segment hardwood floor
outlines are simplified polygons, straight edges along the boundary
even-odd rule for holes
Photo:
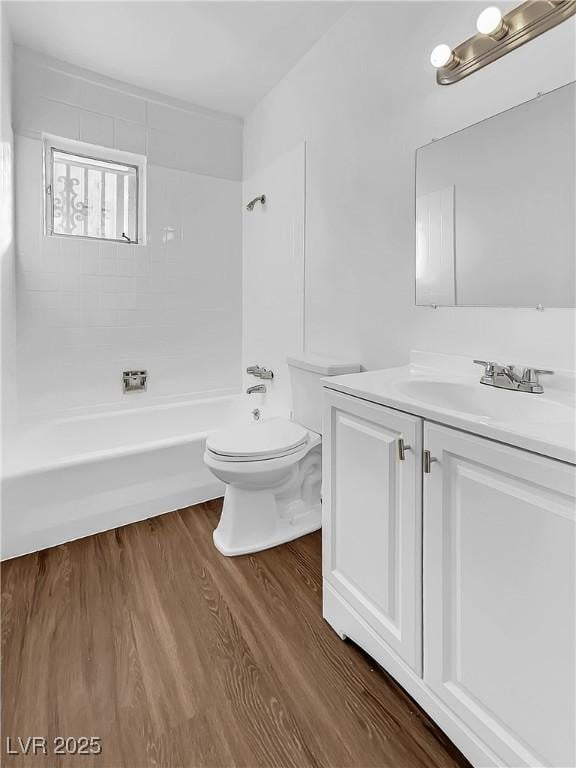
[[[321,542],[319,533],[253,556],[226,559],[214,549],[211,536],[221,508],[217,500],[3,563],[2,568],[2,764],[6,766],[96,766],[103,768],[242,766],[393,768],[469,766],[466,760],[396,684],[353,645],[340,641],[321,616]],[[57,736],[100,736],[103,752],[97,756],[54,756],[52,739]],[[49,755],[7,755],[7,736],[14,751],[18,737],[46,736]]]

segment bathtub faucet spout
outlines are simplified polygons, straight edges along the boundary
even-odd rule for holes
[[[263,384],[258,384],[260,385],[255,385],[250,387],[246,390],[246,394],[265,393],[266,391],[266,386]]]

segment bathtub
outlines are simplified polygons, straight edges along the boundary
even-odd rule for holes
[[[2,498],[1,555],[3,559],[31,552],[218,497],[223,494],[223,486],[203,464],[206,433],[221,427],[250,421],[256,400],[240,395],[197,401],[47,421],[26,427],[9,439],[5,456]]]

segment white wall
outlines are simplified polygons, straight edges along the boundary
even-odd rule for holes
[[[566,22],[458,84],[440,88],[428,60],[430,51],[438,42],[458,43],[474,33],[476,16],[486,3],[454,2],[356,3],[260,103],[244,124],[244,167],[247,178],[301,140],[307,144],[306,273],[306,347],[310,351],[360,359],[367,369],[405,363],[410,347],[554,367],[574,367],[574,311],[558,309],[541,312],[529,309],[443,308],[436,310],[414,306],[414,154],[417,147],[572,80],[575,75],[575,21]]]
[[[14,83],[14,125],[16,134],[18,390],[21,414],[53,415],[74,409],[141,406],[166,398],[183,398],[237,391],[240,385],[241,328],[241,121],[188,107],[17,48]],[[148,156],[148,244],[138,246],[43,236],[42,229],[42,131]],[[130,368],[147,368],[150,384],[147,394],[122,395],[121,371]]]
[[[13,167],[14,147],[13,142],[11,100],[12,44],[4,7],[0,3],[0,311],[0,427],[2,434],[2,444],[14,410],[15,382],[15,259],[13,223],[14,217]],[[4,453],[3,444],[0,448],[0,458]]]
[[[244,203],[263,194],[267,195],[265,206],[257,204],[251,212],[243,210],[243,385],[247,388],[259,383],[265,384],[267,391],[265,395],[252,394],[252,401],[258,408],[272,409],[276,412],[287,409],[290,399],[289,376],[285,353],[297,354],[303,350],[304,320],[304,246],[305,182],[305,144],[300,144],[243,182]],[[245,372],[246,367],[256,364],[272,369],[275,378],[261,382]]]

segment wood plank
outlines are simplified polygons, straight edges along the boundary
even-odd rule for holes
[[[319,532],[260,554],[226,559],[213,548],[212,535],[222,506],[217,500],[2,563],[2,699],[3,765],[9,766],[81,766],[106,768],[271,766],[301,768],[308,766],[380,768],[463,767],[469,764],[419,708],[385,673],[351,643],[343,643],[322,619],[321,538]],[[103,753],[93,757],[7,756],[6,737],[101,736]]]

